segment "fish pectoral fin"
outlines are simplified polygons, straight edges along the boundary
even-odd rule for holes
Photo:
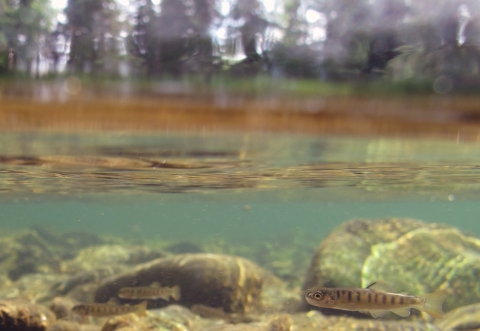
[[[172,292],[171,296],[175,301],[179,301],[181,299],[181,295],[180,288],[178,285],[176,285],[172,288]]]
[[[389,312],[386,310],[370,310],[369,313],[370,313],[372,317],[377,318],[379,318],[384,316]]]
[[[385,281],[381,280],[377,280],[377,281],[373,283],[366,287],[368,289],[376,291],[381,292],[393,293],[393,290],[390,284]]]
[[[369,314],[370,314],[370,311],[366,310],[359,310],[360,313]]]
[[[393,309],[390,311],[397,315],[403,317],[408,317],[410,314],[410,308],[396,308],[398,309]]]
[[[161,286],[159,282],[155,282],[151,284],[150,287],[155,288],[160,288]]]
[[[136,314],[139,316],[147,316],[147,301],[144,301],[136,305],[135,306],[136,310]]]
[[[119,305],[120,303],[119,299],[114,297],[111,297],[107,303],[109,305]]]

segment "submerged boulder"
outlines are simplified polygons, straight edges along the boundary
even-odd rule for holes
[[[92,246],[82,249],[75,258],[62,263],[62,270],[72,274],[95,270],[106,269],[109,267],[121,265],[134,265],[153,260],[160,257],[163,257],[165,254],[159,251],[155,251],[142,246],[116,245],[103,245],[99,246]]]
[[[446,314],[442,319],[435,321],[435,324],[443,330],[480,330],[480,303],[470,305],[461,307],[452,310]]]
[[[46,308],[40,305],[31,304],[18,301],[1,300],[0,303],[0,330],[7,331],[46,331],[56,320],[55,315]]]
[[[176,256],[161,258],[139,266],[128,272],[106,279],[98,288],[95,294],[95,302],[107,302],[112,298],[116,298],[120,289],[124,287],[139,286],[148,286],[156,282],[164,286],[179,286],[181,290],[181,299],[177,303],[189,306],[196,304],[202,304],[213,307],[220,307],[226,312],[245,312],[260,307],[263,288],[267,283],[281,285],[281,281],[271,274],[249,260],[240,257],[217,254],[182,254]],[[149,307],[160,307],[169,303],[162,300],[154,300],[149,303]],[[119,300],[123,303],[130,303],[130,300]]]
[[[377,280],[382,279],[392,284],[395,291],[416,295],[446,288],[449,294],[443,306],[445,311],[480,301],[480,289],[477,285],[480,274],[480,240],[453,227],[437,224],[429,224],[415,219],[399,218],[387,218],[378,220],[355,219],[336,228],[319,246],[313,259],[304,284],[303,289],[313,288],[322,284],[333,287],[365,287]]]
[[[50,331],[100,331],[100,326],[85,324],[80,324],[75,322],[65,321],[58,321],[47,330]]]

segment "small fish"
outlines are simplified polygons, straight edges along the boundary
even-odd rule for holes
[[[305,296],[306,301],[312,305],[324,308],[329,308],[352,311],[358,311],[364,313],[369,313],[375,318],[382,317],[390,311],[400,316],[405,317],[410,316],[410,309],[414,308],[427,313],[436,318],[443,318],[442,304],[447,295],[446,290],[441,290],[431,293],[415,296],[393,293],[391,286],[387,283],[383,281],[378,281],[365,288],[321,288],[317,290],[307,292]]]
[[[75,305],[72,309],[72,311],[78,314],[85,316],[105,317],[110,316],[122,315],[130,313],[135,313],[140,316],[146,316],[147,300],[136,305],[118,305],[110,303],[81,304]]]
[[[159,283],[154,283],[149,286],[137,287],[126,287],[121,289],[118,294],[119,298],[128,299],[161,299],[169,301],[170,297],[176,301],[180,300],[181,297],[180,292],[180,286],[176,285],[172,287],[161,287]]]

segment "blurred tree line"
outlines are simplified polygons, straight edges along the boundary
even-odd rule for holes
[[[14,74],[20,72],[35,76],[45,73],[55,74],[61,71],[106,76],[177,77],[189,74],[197,74],[207,79],[218,73],[228,73],[235,77],[265,73],[278,77],[296,77],[348,81],[376,77],[387,77],[393,80],[415,79],[420,80],[433,80],[443,76],[452,81],[475,84],[480,81],[480,0],[273,0],[269,1],[247,0],[132,0],[127,4],[114,0],[68,0],[63,21],[56,21],[57,14],[49,0],[0,0],[0,74]]]

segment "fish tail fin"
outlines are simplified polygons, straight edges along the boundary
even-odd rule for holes
[[[448,294],[446,290],[440,290],[432,293],[424,294],[418,297],[424,299],[424,303],[419,309],[438,319],[442,318],[444,314],[442,307],[443,302]]]
[[[178,285],[174,285],[176,286],[172,287],[171,297],[176,301],[179,301],[181,297],[180,288]]]
[[[136,305],[136,314],[140,316],[146,316],[147,314],[147,301],[144,301]]]

